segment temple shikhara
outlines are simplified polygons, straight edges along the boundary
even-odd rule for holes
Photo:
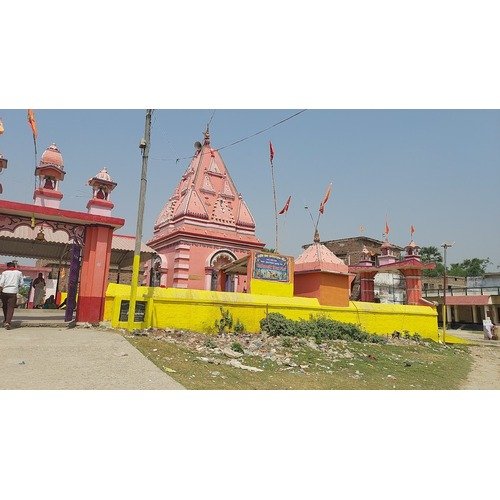
[[[148,245],[158,253],[158,257],[151,271],[153,275],[152,284],[169,287],[227,291],[246,291],[246,279],[234,274],[223,277],[219,271],[222,267],[247,255],[249,251],[262,249],[265,245],[255,236],[255,221],[241,194],[238,190],[219,152],[211,147],[208,126],[202,143],[196,143],[197,151],[173,193],[161,211],[154,226],[154,234]]]

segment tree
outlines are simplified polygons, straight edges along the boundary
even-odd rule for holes
[[[469,259],[465,259],[461,262],[451,264],[447,272],[448,276],[466,277],[483,276],[485,273],[488,266],[492,262],[487,258],[473,258]],[[422,275],[429,277],[434,277],[443,276],[444,273],[443,258],[438,248],[434,246],[430,246],[426,247],[422,247],[420,251],[421,260],[425,263],[433,262],[436,263],[436,268],[432,270],[424,270]]]
[[[428,263],[430,262],[441,263],[443,260],[441,253],[437,247],[433,246],[426,247],[422,247],[420,250],[420,255],[422,262]]]
[[[436,264],[435,269],[427,270],[423,270],[423,276],[430,277],[436,277],[444,275],[444,267],[442,263],[443,259],[441,254],[438,248],[434,246],[429,246],[427,247],[422,247],[420,250],[420,255],[422,262],[426,263],[430,263],[432,262]]]
[[[452,276],[471,277],[484,276],[487,267],[491,262],[488,257],[484,259],[476,258],[466,259],[459,263],[455,263],[451,264],[448,274]]]

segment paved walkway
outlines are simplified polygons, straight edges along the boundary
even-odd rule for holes
[[[6,330],[0,327],[0,389],[184,389],[181,385],[154,365],[118,333],[104,330],[76,328],[72,329],[57,327],[25,327]]]

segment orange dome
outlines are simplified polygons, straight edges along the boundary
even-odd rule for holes
[[[64,168],[62,155],[54,142],[52,145],[47,148],[41,156],[40,165],[53,165],[61,169]]]

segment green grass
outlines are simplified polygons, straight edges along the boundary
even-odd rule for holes
[[[302,369],[298,366],[286,366],[262,357],[245,355],[238,360],[244,364],[264,370],[256,373],[223,364],[215,364],[199,361],[196,357],[207,357],[219,360],[223,363],[229,359],[223,355],[214,355],[199,351],[194,348],[149,337],[133,337],[126,335],[126,339],[155,364],[188,389],[391,389],[457,389],[466,378],[471,366],[471,357],[466,347],[446,347],[433,343],[426,345],[412,342],[402,345],[328,341],[322,345],[335,352],[313,349],[303,341],[285,342],[285,347],[291,364],[309,365]]]

